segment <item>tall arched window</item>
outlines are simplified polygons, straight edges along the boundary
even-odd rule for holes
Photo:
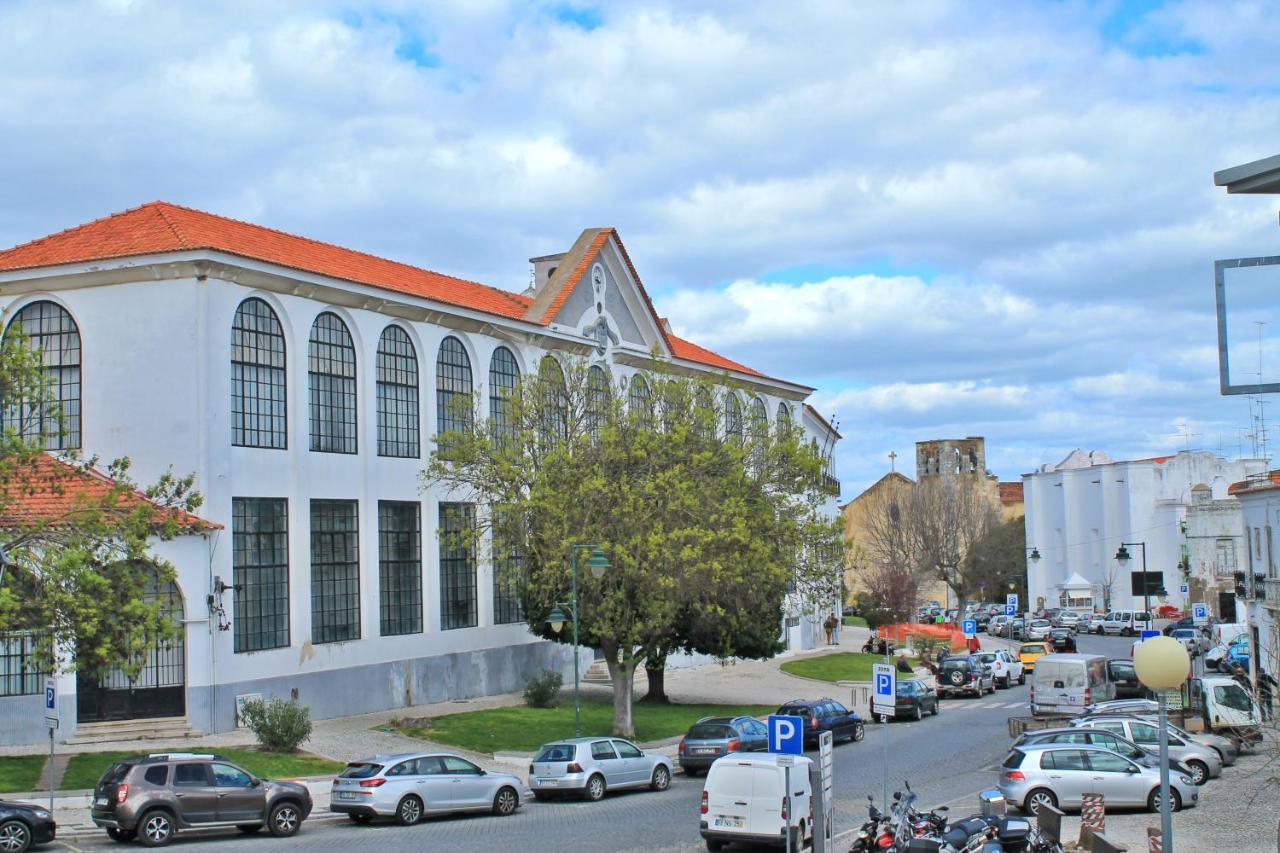
[[[317,317],[312,327],[309,342],[310,445],[312,451],[355,454],[357,450],[357,396],[355,348],[346,325],[335,313],[324,312]]]
[[[472,427],[472,404],[473,380],[470,360],[463,345],[457,338],[450,336],[442,340],[438,353],[436,367],[437,389],[437,435],[452,431],[467,432]]]
[[[694,402],[696,426],[703,439],[714,439],[716,432],[716,420],[713,397],[709,389],[705,387],[699,387],[695,393],[695,404]]]
[[[635,374],[631,379],[629,388],[628,403],[629,410],[643,428],[652,429],[654,416],[653,403],[649,385],[642,374]]]
[[[758,471],[764,457],[764,445],[768,437],[768,425],[767,410],[763,399],[757,396],[751,399],[748,410],[748,436],[750,443],[751,464]]]
[[[380,336],[376,357],[378,456],[416,458],[420,456],[419,376],[415,347],[406,331],[399,326],[389,325]]]
[[[780,402],[778,406],[776,418],[776,430],[780,436],[785,436],[790,432],[792,424],[790,409],[784,402]]]
[[[732,391],[726,391],[724,398],[724,420],[725,438],[734,445],[741,447],[744,441],[743,428],[743,420],[741,404],[736,394]]]
[[[520,369],[513,353],[505,347],[499,345],[492,354],[489,372],[489,406],[491,438],[499,442],[506,442],[514,440],[519,428],[514,421],[513,402],[520,379]]]
[[[56,303],[47,300],[30,303],[17,312],[5,332],[6,336],[15,327],[25,335],[26,346],[40,354],[41,373],[48,384],[48,398],[39,400],[6,400],[3,409],[3,425],[25,437],[42,436],[44,448],[50,450],[78,449],[82,446],[81,427],[81,343],[78,327],[68,312]]]
[[[563,370],[556,359],[550,355],[545,355],[539,365],[539,380],[541,387],[541,399],[539,403],[539,416],[542,435],[545,441],[552,446],[566,439],[568,434],[568,405],[567,392]]]
[[[604,370],[598,365],[593,365],[589,368],[587,380],[586,409],[585,413],[586,425],[588,432],[592,438],[598,438],[605,422],[611,394],[608,378]]]
[[[254,297],[241,302],[234,316],[231,338],[231,385],[232,443],[236,446],[278,449],[287,448],[287,372],[285,340],[281,325],[274,311],[264,300]]]

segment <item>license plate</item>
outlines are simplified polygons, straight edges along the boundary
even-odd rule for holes
[[[337,798],[343,800],[352,800],[357,799],[357,794],[354,792],[341,791],[337,793]]]
[[[108,799],[104,797],[99,798],[95,799],[95,806],[99,806],[104,807],[108,805]]]
[[[560,781],[556,779],[538,779],[537,782],[540,786],[547,787],[557,787]]]
[[[729,817],[717,817],[715,820],[715,826],[725,828],[742,828],[744,824],[743,820],[741,818]]]
[[[719,751],[714,748],[695,748],[693,751],[694,754],[714,754]]]

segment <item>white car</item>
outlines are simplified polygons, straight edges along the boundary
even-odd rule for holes
[[[1052,627],[1052,623],[1046,619],[1033,619],[1027,625],[1025,639],[1029,641],[1047,639]]]
[[[1115,610],[1104,616],[1101,625],[1101,634],[1117,634],[1123,636],[1132,636],[1140,634],[1144,630],[1150,630],[1152,626],[1150,614],[1144,611],[1122,610]]]
[[[1058,613],[1056,619],[1059,627],[1063,627],[1070,628],[1074,630],[1078,629],[1081,618],[1080,614],[1074,611],[1064,610]]]
[[[1187,628],[1180,628],[1172,631],[1169,636],[1182,642],[1190,657],[1198,656],[1208,649],[1208,642],[1198,630]]]
[[[997,687],[1002,688],[1009,688],[1015,681],[1019,684],[1026,684],[1025,668],[1021,661],[1004,649],[993,652],[981,652],[976,655],[980,662],[992,669]]]
[[[460,756],[444,753],[409,753],[373,757],[349,763],[332,782],[331,811],[347,814],[354,823],[365,823],[376,817],[391,817],[404,826],[416,824],[430,814],[463,811],[490,811],[503,817],[512,814],[520,807],[521,780],[509,774],[487,771]]]

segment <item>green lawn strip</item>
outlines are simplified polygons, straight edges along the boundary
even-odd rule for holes
[[[864,617],[858,616],[845,616],[843,619],[843,625],[853,627],[866,628],[867,624]]]
[[[502,751],[532,752],[544,744],[574,735],[574,708],[571,701],[551,710],[516,706],[490,709],[433,717],[428,728],[409,726],[389,726],[400,733],[483,753]],[[704,716],[763,715],[776,712],[776,706],[748,705],[680,704],[656,705],[637,703],[633,707],[633,719],[637,742],[650,742],[683,735],[696,720]],[[581,706],[583,735],[606,735],[612,731],[613,710],[611,703],[584,701]]]
[[[130,755],[167,752],[201,752],[217,754],[257,776],[275,779],[336,774],[345,764],[305,752],[289,754],[260,751],[252,748],[234,747],[217,747],[206,750],[199,750],[188,747],[148,747],[144,749],[122,752],[81,753],[70,757],[60,788],[64,790],[86,789],[93,788],[102,774],[113,762]]]
[[[47,760],[47,756],[10,756],[0,757],[0,793],[23,792],[32,792],[43,789],[48,780],[41,772]]]
[[[872,676],[872,664],[885,662],[882,655],[842,652],[789,661],[780,665],[781,671],[797,676],[834,682],[839,681],[870,681]],[[917,659],[909,659],[913,666],[919,664]]]

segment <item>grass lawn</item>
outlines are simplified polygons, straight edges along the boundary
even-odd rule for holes
[[[12,756],[0,757],[0,793],[29,792],[40,790],[46,781],[41,772],[48,757],[40,755],[38,756]]]
[[[292,754],[264,752],[251,748],[236,747],[214,748],[207,750],[194,750],[189,747],[148,747],[144,749],[122,752],[81,753],[70,758],[61,786],[63,790],[86,789],[93,788],[104,771],[112,763],[126,756],[147,753],[203,751],[217,754],[257,776],[268,778],[287,778],[303,776],[318,776],[335,774],[343,767],[343,763],[303,752]]]
[[[872,676],[872,664],[885,662],[883,656],[870,654],[841,652],[785,662],[779,667],[782,671],[799,676],[834,682],[839,681],[870,681]],[[918,664],[918,659],[910,659],[913,666]]]
[[[845,616],[843,619],[843,625],[853,627],[866,628],[867,624],[864,617],[858,616]]]
[[[570,698],[555,709],[540,709],[518,706],[489,709],[448,715],[432,718],[429,727],[401,726],[395,729],[401,733],[482,753],[504,750],[527,752],[536,750],[540,745],[574,735],[574,706]],[[682,735],[700,717],[715,715],[746,715],[759,716],[775,712],[777,706],[688,704],[651,705],[637,702],[632,707],[637,742],[649,742]],[[584,701],[581,708],[583,733],[587,735],[606,734],[612,730],[612,703]]]

